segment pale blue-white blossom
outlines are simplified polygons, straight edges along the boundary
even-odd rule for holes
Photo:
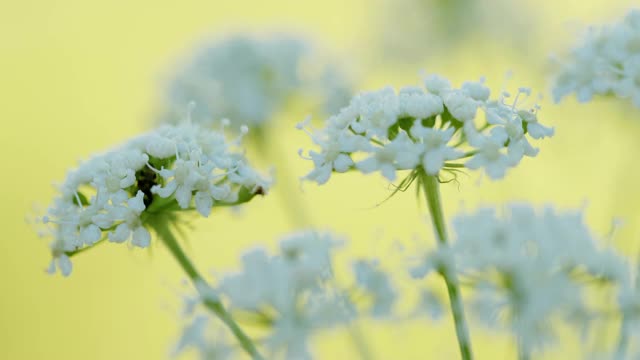
[[[317,332],[349,321],[354,313],[347,297],[332,282],[332,254],[342,241],[329,234],[306,231],[289,235],[281,241],[279,254],[271,255],[261,248],[250,250],[242,256],[242,271],[225,275],[220,284],[220,292],[230,299],[231,311],[238,310],[256,314],[270,325],[270,332],[264,344],[275,354],[283,354],[285,359],[311,359],[309,343],[312,336]]]
[[[78,167],[69,172],[65,181],[58,186],[59,193],[42,219],[53,239],[51,246],[53,258],[49,271],[60,269],[64,275],[69,275],[72,267],[69,256],[76,252],[92,246],[105,239],[115,243],[129,242],[136,247],[148,247],[151,241],[148,222],[155,217],[182,210],[197,210],[201,215],[208,216],[213,206],[246,202],[257,194],[265,193],[270,184],[250,167],[241,152],[237,150],[237,140],[229,143],[221,133],[186,123],[178,126],[164,126],[133,139],[114,149],[80,163]]]
[[[174,122],[176,118],[184,117],[186,110],[194,122],[209,125],[221,119],[229,119],[233,129],[238,129],[243,125],[248,125],[253,129],[258,129],[283,112],[294,98],[306,98],[310,104],[317,103],[327,111],[334,111],[345,104],[351,94],[350,80],[342,68],[314,43],[300,36],[283,33],[256,35],[239,33],[203,44],[176,70],[168,84],[164,112],[159,118],[160,122]],[[192,102],[193,108],[187,109]]]
[[[322,184],[329,180],[332,172],[345,172],[354,168],[364,173],[379,172],[390,181],[396,180],[397,171],[422,169],[429,175],[438,175],[441,171],[465,167],[471,169],[483,169],[493,179],[502,178],[508,169],[517,166],[524,157],[535,157],[539,151],[530,144],[530,138],[539,139],[553,135],[553,129],[540,124],[537,117],[538,105],[528,106],[524,103],[531,93],[530,89],[520,88],[516,97],[510,101],[510,95],[504,91],[497,99],[490,100],[491,93],[484,80],[465,82],[460,89],[452,88],[448,80],[438,75],[425,76],[425,89],[416,86],[404,87],[397,92],[391,87],[356,95],[349,104],[327,120],[323,128],[315,131],[309,128],[308,120],[298,126],[308,132],[313,141],[321,149],[308,151],[308,158],[313,161],[314,168],[307,174],[306,179]],[[485,115],[483,120],[480,113]]]
[[[492,208],[482,209],[473,214],[458,215],[453,221],[453,242],[450,247],[440,249],[427,255],[411,270],[413,275],[420,278],[431,272],[449,267],[449,272],[455,270],[459,279],[467,284],[471,291],[466,303],[473,314],[490,328],[510,331],[515,336],[522,351],[528,353],[556,341],[554,322],[564,321],[580,330],[588,327],[590,318],[600,316],[599,310],[590,306],[587,296],[592,286],[599,280],[615,284],[627,284],[627,270],[625,260],[610,249],[598,245],[595,237],[586,226],[581,212],[561,212],[549,207],[539,211],[527,205],[512,205],[501,215]]]
[[[640,10],[632,9],[619,21],[612,24],[590,27],[572,49],[566,54],[556,58],[558,69],[555,78],[553,92],[555,100],[559,101],[567,95],[574,94],[579,102],[587,102],[596,96],[614,95],[620,98],[629,99],[636,107],[640,107],[640,86],[638,79],[640,72],[640,46],[638,40],[640,36]]]

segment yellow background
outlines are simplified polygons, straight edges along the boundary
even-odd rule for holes
[[[585,207],[590,224],[601,234],[608,232],[612,217],[623,217],[625,224],[613,243],[631,254],[638,254],[640,235],[638,167],[640,111],[615,100],[602,100],[579,106],[573,98],[555,106],[549,98],[548,54],[569,45],[582,25],[620,18],[632,2],[607,0],[511,2],[516,10],[537,15],[533,39],[524,36],[520,47],[500,43],[481,35],[471,36],[462,46],[432,55],[419,64],[384,64],[371,52],[372,34],[378,25],[371,1],[150,1],[26,0],[0,3],[0,192],[0,359],[165,359],[177,335],[181,294],[187,293],[180,271],[163,248],[154,245],[150,252],[109,244],[74,259],[74,273],[68,278],[44,274],[49,258],[47,239],[39,239],[27,221],[44,210],[54,193],[51,183],[63,180],[66,170],[91,154],[108,148],[147,129],[160,97],[163,76],[180,54],[206,36],[234,30],[293,29],[312,35],[340,54],[361,79],[358,89],[417,83],[419,68],[442,73],[457,83],[486,75],[493,90],[497,92],[508,69],[515,71],[512,87],[527,85],[545,94],[540,120],[556,127],[557,137],[539,142],[540,157],[526,160],[499,183],[463,177],[459,188],[453,185],[443,187],[447,215],[482,204],[499,205],[515,200],[557,204],[561,208]],[[326,186],[305,185],[303,197],[316,225],[350,237],[349,253],[387,257],[395,239],[415,248],[416,242],[433,243],[431,232],[411,193],[403,194],[378,207],[373,207],[388,194],[388,185],[378,176],[338,175]],[[252,244],[275,244],[277,237],[291,229],[275,189],[269,196],[249,203],[238,217],[225,210],[214,212],[209,219],[193,221],[197,229],[187,244],[199,267],[219,271],[235,266],[240,253]],[[386,331],[381,324],[366,328],[379,359],[455,358],[457,354],[449,320],[434,324],[425,321]],[[277,129],[287,140],[284,145],[298,176],[306,173],[310,164],[297,158],[296,149],[312,145],[306,137],[291,128],[305,114],[286,114]],[[472,327],[479,359],[512,357],[513,348],[507,339],[480,335],[478,325]],[[350,343],[339,334],[320,340],[321,358],[352,358]]]

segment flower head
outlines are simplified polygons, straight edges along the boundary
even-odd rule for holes
[[[483,3],[466,0],[381,0],[373,10],[373,14],[376,18],[376,25],[370,32],[372,37],[371,44],[376,51],[376,56],[402,64],[423,62],[426,57],[450,52],[468,41],[471,36],[483,36],[506,46],[517,48],[528,42],[527,38],[535,31],[534,21],[536,12],[534,8],[523,9],[527,4],[505,0],[492,0],[490,8]],[[429,44],[423,47],[419,44]]]
[[[350,325],[356,317],[385,317],[391,315],[397,296],[396,288],[390,275],[383,271],[376,261],[358,259],[353,264],[353,283],[349,286],[341,285],[334,273],[334,261],[337,250],[344,242],[333,234],[313,231],[303,231],[287,235],[280,241],[278,249],[274,255],[262,248],[255,248],[245,252],[241,259],[240,271],[224,273],[216,290],[208,289],[216,299],[228,300],[230,313],[243,314],[243,318],[266,329],[266,337],[261,342],[271,354],[269,358],[308,359],[313,358],[309,343],[317,334],[332,328]],[[215,347],[220,351],[226,348],[213,341],[203,341],[207,332],[203,321],[197,319],[186,329],[179,343],[179,348],[194,347],[202,353]],[[187,311],[190,315],[197,310],[196,306],[205,299],[202,290],[194,303],[193,298],[187,298]]]
[[[421,277],[431,271],[450,266],[453,260],[458,277],[469,284],[474,293],[469,307],[485,324],[498,329],[508,328],[517,338],[520,344],[527,352],[554,339],[552,323],[557,320],[568,320],[579,329],[585,328],[590,318],[597,310],[588,308],[587,293],[590,286],[600,281],[607,281],[612,283],[625,282],[627,269],[623,259],[610,250],[600,248],[586,226],[580,213],[559,213],[550,207],[539,213],[527,205],[515,205],[510,207],[504,216],[500,216],[492,209],[483,209],[474,214],[458,216],[453,222],[455,241],[450,247],[439,250],[427,256],[427,260],[411,270],[415,277]]]
[[[553,130],[538,123],[536,111],[540,107],[522,108],[520,101],[531,94],[529,89],[521,88],[513,101],[508,102],[509,94],[504,92],[498,100],[490,100],[490,89],[484,85],[484,80],[464,83],[460,89],[452,88],[449,81],[440,76],[430,75],[425,80],[426,91],[419,87],[406,87],[397,92],[391,86],[378,91],[361,93],[352,99],[350,104],[328,119],[323,130],[308,133],[320,148],[319,152],[309,151],[309,158],[314,162],[314,168],[305,178],[322,184],[328,181],[332,172],[344,172],[354,168],[364,173],[378,172],[391,181],[396,180],[396,171],[423,169],[428,175],[436,175],[443,170],[464,167],[471,169],[483,168],[490,177],[495,179],[503,177],[508,168],[516,166],[524,156],[536,156],[537,150],[529,143],[529,138],[537,139],[553,135]],[[485,120],[481,122],[478,112],[484,112]],[[454,161],[467,161],[463,165]]]
[[[178,126],[165,126],[133,139],[119,147],[83,162],[75,169],[69,172],[66,179],[59,187],[59,192],[42,221],[47,223],[53,240],[51,246],[53,258],[49,271],[59,268],[65,276],[71,272],[70,254],[91,246],[106,238],[112,242],[121,243],[129,241],[136,247],[148,247],[150,242],[149,224],[155,219],[179,211],[194,210],[206,217],[216,205],[238,204],[248,201],[257,194],[265,193],[269,183],[261,178],[247,163],[242,154],[233,150],[233,144],[227,142],[223,134],[210,130],[206,130],[196,125],[185,124]]]
[[[634,8],[618,23],[597,27],[591,27],[580,41],[569,53],[564,59],[558,60],[559,69],[556,77],[553,91],[555,100],[558,101],[574,92],[579,102],[588,102],[596,95],[614,95],[621,98],[630,99],[636,107],[640,107],[640,10]]]
[[[341,243],[329,234],[322,234],[308,231],[290,235],[281,242],[279,255],[271,256],[262,249],[255,249],[248,252],[242,257],[243,270],[239,272],[227,275],[222,281],[220,289],[230,300],[232,309],[256,313],[272,326],[267,343],[274,352],[284,350],[288,359],[309,359],[308,339],[315,331],[349,321],[351,314],[350,305],[346,298],[332,287],[329,281],[332,274],[332,250]]]
[[[238,129],[242,125],[248,125],[254,128],[259,128],[285,108],[294,96],[302,96],[320,100],[329,112],[345,104],[351,92],[349,82],[340,68],[329,60],[320,60],[323,56],[304,38],[283,34],[276,34],[262,38],[241,33],[228,38],[205,45],[194,54],[191,60],[176,73],[168,88],[168,108],[165,115],[160,118],[160,122],[171,122],[184,112],[188,104],[193,102],[195,106],[191,114],[192,120],[198,123],[209,124],[218,119],[231,119],[232,128]]]

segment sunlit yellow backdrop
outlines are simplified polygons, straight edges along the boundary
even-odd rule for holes
[[[63,179],[67,168],[91,154],[105,149],[147,129],[160,97],[160,81],[180,54],[204,37],[234,30],[291,29],[316,37],[340,54],[356,71],[360,89],[416,83],[419,68],[440,72],[458,82],[486,75],[493,89],[500,89],[506,70],[514,70],[513,86],[530,85],[547,96],[542,103],[541,121],[556,127],[557,137],[541,142],[541,156],[527,160],[499,183],[463,177],[460,186],[444,186],[447,215],[482,204],[501,205],[510,200],[528,200],[537,204],[554,203],[563,208],[586,207],[590,224],[600,233],[606,233],[613,217],[625,218],[625,226],[614,241],[621,248],[636,255],[640,247],[639,160],[640,111],[611,100],[581,105],[572,100],[554,106],[548,96],[547,54],[568,44],[582,25],[620,18],[632,2],[607,0],[513,1],[517,16],[536,15],[534,38],[524,36],[520,48],[498,43],[483,35],[472,36],[462,46],[429,56],[421,63],[385,65],[371,50],[378,24],[375,2],[362,0],[286,1],[153,1],[21,0],[0,4],[0,153],[2,158],[0,184],[0,359],[161,359],[167,356],[178,331],[182,274],[162,247],[155,246],[149,251],[109,245],[76,258],[72,277],[48,276],[44,272],[49,260],[47,241],[38,238],[28,220],[43,210],[54,193],[52,183]],[[317,227],[330,228],[351,238],[350,252],[385,257],[395,239],[412,245],[416,236],[426,243],[434,241],[412,194],[400,195],[379,207],[373,207],[388,194],[388,186],[379,176],[342,175],[326,186],[305,185],[303,197]],[[196,230],[187,247],[200,267],[219,271],[234,266],[241,251],[254,244],[274,244],[277,236],[291,229],[274,189],[273,193],[246,206],[239,216],[220,210],[208,219],[195,221]],[[437,324],[424,322],[383,332],[380,325],[367,332],[380,359],[456,358],[450,322]],[[296,149],[311,145],[308,139],[291,128],[302,115],[293,114],[279,122],[292,166],[301,176],[310,166],[296,156]],[[514,353],[507,340],[477,334],[479,359],[507,358]],[[337,335],[320,342],[322,358],[349,359],[353,355],[349,341]],[[431,45],[416,41],[417,48]]]

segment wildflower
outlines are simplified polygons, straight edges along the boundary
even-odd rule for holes
[[[350,84],[342,70],[331,60],[323,60],[322,54],[309,42],[304,38],[283,34],[274,34],[264,38],[242,34],[238,34],[213,43],[206,44],[196,52],[186,65],[179,69],[168,86],[168,107],[165,114],[160,117],[160,122],[172,122],[177,115],[181,115],[187,104],[193,102],[195,106],[190,116],[194,122],[208,125],[219,119],[231,119],[232,128],[239,129],[241,125],[248,125],[253,129],[258,129],[278,113],[283,111],[294,96],[301,96],[321,100],[328,111],[333,111],[344,105],[350,94]]]
[[[133,139],[119,147],[81,163],[78,168],[69,172],[66,179],[59,188],[59,192],[42,221],[47,224],[53,239],[51,246],[53,258],[49,271],[54,272],[58,267],[65,276],[70,274],[72,267],[69,256],[76,252],[89,247],[105,239],[117,243],[124,243],[130,240],[132,245],[143,248],[150,246],[152,222],[160,217],[167,221],[172,219],[166,215],[179,211],[196,210],[203,216],[208,216],[213,206],[244,203],[259,193],[264,193],[269,185],[246,162],[243,156],[233,150],[234,144],[226,142],[222,134],[189,123],[177,126],[165,126]]]
[[[627,13],[625,17],[620,22],[599,27],[591,27],[584,36],[565,58],[557,60],[559,69],[556,76],[553,92],[556,102],[574,92],[579,102],[588,102],[595,96],[615,95],[620,98],[630,99],[636,107],[640,107],[640,84],[638,80],[640,73],[640,10],[634,9]]]
[[[220,286],[220,291],[230,299],[232,309],[242,310],[251,313],[271,326],[271,332],[266,342],[275,353],[284,349],[287,359],[304,359],[309,358],[308,340],[315,331],[349,321],[351,312],[350,306],[346,298],[330,286],[328,282],[332,275],[331,252],[340,242],[329,235],[312,232],[301,232],[285,238],[281,243],[279,255],[270,256],[262,249],[255,249],[248,252],[242,257],[243,271],[225,276]]]
[[[438,75],[430,75],[425,78],[426,91],[418,87],[406,87],[397,92],[390,86],[377,91],[361,93],[353,98],[350,104],[328,119],[323,129],[314,132],[305,129],[305,123],[299,126],[308,132],[320,151],[309,151],[308,155],[315,167],[305,178],[322,184],[329,180],[332,172],[345,172],[354,168],[364,173],[379,172],[390,181],[396,180],[396,171],[422,169],[429,175],[438,175],[441,171],[464,167],[471,169],[483,168],[492,179],[502,178],[508,169],[517,165],[524,156],[532,157],[537,155],[538,150],[530,144],[529,138],[539,139],[553,135],[553,129],[541,125],[538,121],[536,112],[539,107],[523,108],[520,101],[530,95],[530,89],[520,88],[513,102],[505,102],[509,94],[503,93],[497,100],[490,100],[490,89],[484,85],[484,79],[474,82],[465,82],[460,89],[453,89],[448,80]],[[486,123],[481,124],[478,114],[481,110],[485,113]]]
[[[281,240],[276,254],[271,254],[261,247],[248,250],[241,258],[241,270],[224,274],[217,289],[200,290],[197,298],[186,298],[187,315],[199,314],[199,305],[205,302],[208,296],[217,300],[224,299],[228,301],[230,313],[243,315],[237,317],[264,329],[265,336],[260,342],[270,353],[269,358],[302,359],[313,359],[310,341],[322,331],[340,326],[351,326],[357,317],[372,316],[379,317],[391,315],[398,294],[389,274],[382,270],[377,261],[361,259],[354,262],[353,267],[355,282],[349,286],[342,286],[334,274],[334,254],[344,242],[331,234],[312,231],[303,231],[287,235]],[[219,352],[227,349],[224,343],[205,338],[213,327],[196,318],[193,324],[187,327],[180,340],[178,348],[183,349],[194,347],[200,351],[216,348]]]
[[[550,207],[539,213],[527,205],[513,205],[502,218],[492,209],[483,209],[474,214],[458,216],[452,223],[456,237],[450,248],[436,251],[412,270],[415,276],[422,277],[431,269],[448,266],[449,261],[441,261],[443,256],[437,254],[444,251],[445,257],[452,256],[456,264],[455,270],[461,279],[467,279],[474,291],[470,306],[474,313],[488,326],[499,329],[507,328],[514,334],[525,354],[555,339],[551,323],[560,318],[568,320],[579,329],[586,327],[590,315],[597,311],[589,308],[586,294],[594,279],[616,283],[625,279],[625,262],[612,251],[598,248],[594,239],[585,225],[581,213],[559,213]]]

